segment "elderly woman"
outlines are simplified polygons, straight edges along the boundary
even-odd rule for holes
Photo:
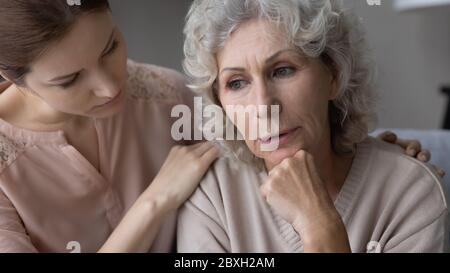
[[[448,209],[440,180],[432,170],[422,163],[407,156],[397,147],[368,137],[369,124],[373,119],[372,65],[369,61],[360,24],[354,15],[343,10],[339,1],[321,0],[235,0],[197,0],[192,5],[185,30],[185,68],[193,80],[193,87],[207,95],[212,102],[223,107],[230,105],[279,105],[279,129],[276,134],[250,139],[246,126],[236,126],[246,145],[242,148],[238,140],[225,143],[237,158],[251,164],[235,164],[236,160],[226,158],[218,160],[210,170],[197,190],[179,213],[178,234],[178,250],[182,252],[441,252],[446,250],[448,239]],[[269,152],[260,147],[272,138],[278,138],[278,148]],[[248,117],[246,124],[262,122]],[[232,123],[236,122],[231,113],[225,112]]]

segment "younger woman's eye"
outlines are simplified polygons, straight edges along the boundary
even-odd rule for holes
[[[244,80],[233,80],[229,82],[228,82],[226,87],[231,90],[235,91],[243,88],[246,84]]]
[[[108,50],[103,56],[104,57],[108,55],[111,55],[115,50],[118,46],[119,42],[116,40],[114,40],[111,45],[111,46]]]
[[[295,69],[291,67],[282,67],[275,69],[272,76],[275,77],[281,78],[286,77],[288,77],[295,73]]]
[[[70,81],[60,85],[63,89],[66,89],[70,87],[75,84],[75,83],[77,80],[79,76],[79,74],[76,74]]]

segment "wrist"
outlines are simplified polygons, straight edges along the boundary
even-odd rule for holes
[[[329,239],[341,237],[344,232],[346,233],[345,227],[343,224],[336,222],[330,222],[328,223],[324,223],[321,225],[311,225],[310,227],[303,229],[301,234],[299,234],[305,244],[312,244],[324,242],[328,241]]]
[[[292,223],[293,227],[299,235],[303,236],[320,231],[323,232],[331,229],[342,223],[342,219],[337,211],[334,206],[330,208],[320,208],[316,209],[312,212],[306,214],[300,211],[298,211]]]
[[[149,191],[145,191],[138,200],[138,202],[142,208],[152,215],[158,216],[163,216],[172,212],[178,208],[174,205],[172,197],[171,199],[167,194],[163,194],[158,192]]]
[[[305,252],[350,252],[351,250],[349,245],[348,236],[345,226],[339,214],[337,213],[329,213],[314,218],[314,220],[300,226],[299,224],[294,222],[293,226],[301,238],[303,243]]]

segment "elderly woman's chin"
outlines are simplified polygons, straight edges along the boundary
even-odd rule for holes
[[[305,150],[306,146],[301,139],[298,139],[298,135],[295,139],[295,137],[290,141],[286,143],[278,143],[278,145],[273,146],[269,145],[265,145],[259,140],[253,142],[250,148],[251,151],[255,156],[264,160],[265,164],[269,169],[281,163],[284,159],[292,157],[300,150]]]

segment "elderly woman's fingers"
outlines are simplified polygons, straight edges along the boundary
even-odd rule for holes
[[[431,159],[431,155],[429,151],[425,149],[424,149],[418,153],[417,158],[418,159],[423,162],[427,162]]]
[[[446,174],[444,170],[440,168],[435,165],[431,165],[432,167],[441,178],[443,178]]]
[[[390,131],[385,131],[377,136],[377,138],[383,141],[391,143],[395,143],[397,140],[397,135],[394,133]]]

